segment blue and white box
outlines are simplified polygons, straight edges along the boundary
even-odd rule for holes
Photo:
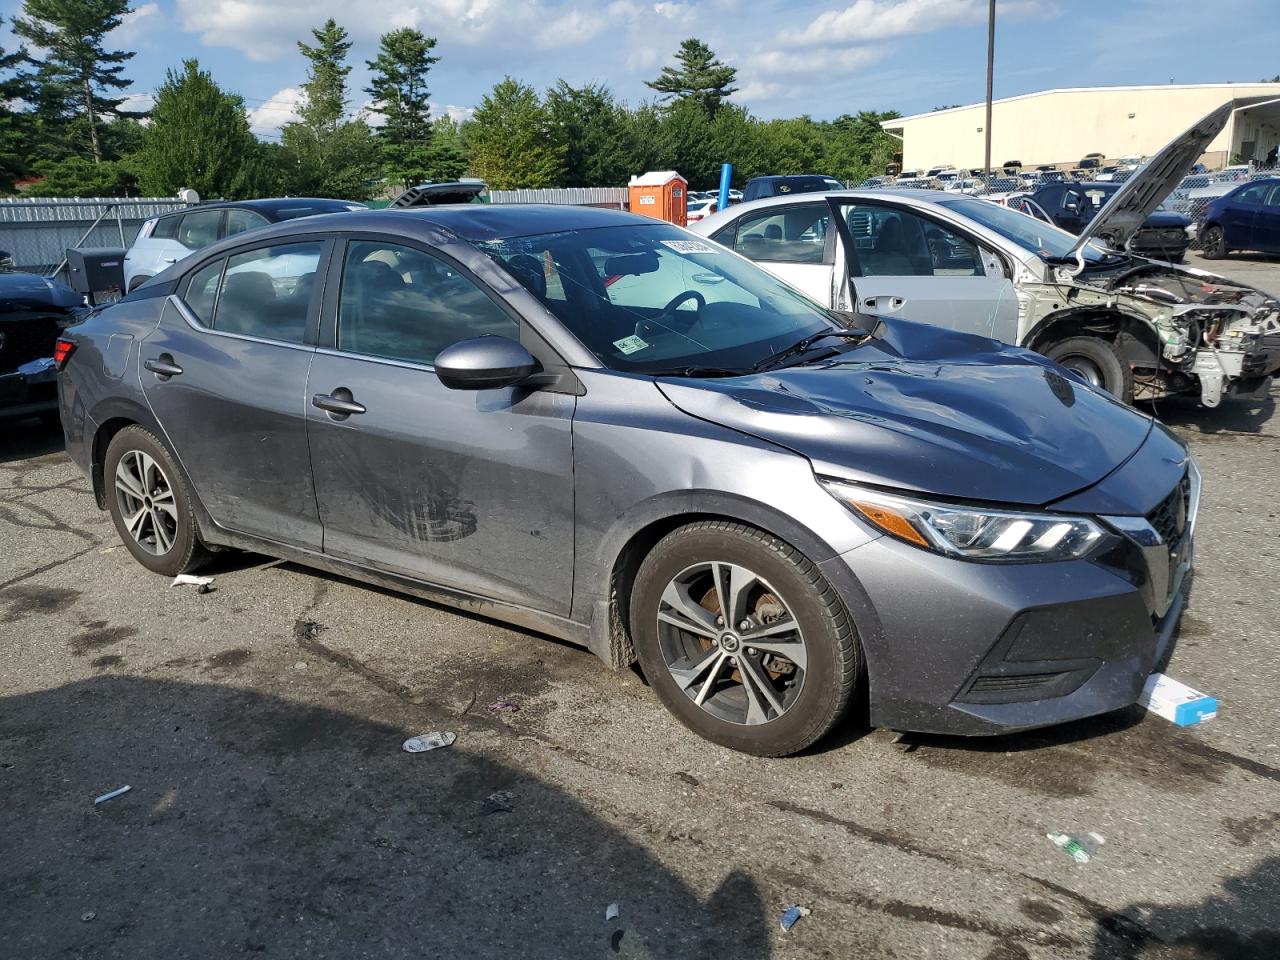
[[[1147,680],[1138,702],[1151,711],[1180,726],[1194,725],[1214,718],[1217,714],[1218,705],[1216,699],[1160,673],[1153,673]]]

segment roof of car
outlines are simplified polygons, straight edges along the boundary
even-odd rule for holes
[[[346,206],[356,202],[330,198],[289,197],[287,198],[269,198],[234,201],[216,201],[204,203],[174,212],[179,214],[199,210],[233,208],[254,210],[268,214],[276,213],[281,210],[316,204],[331,204],[337,206]]]
[[[481,204],[467,203],[442,205],[419,208],[371,210],[328,214],[286,221],[260,230],[258,236],[281,235],[330,230],[380,232],[395,228],[408,233],[419,233],[433,227],[469,241],[499,240],[541,234],[624,225],[651,225],[664,222],[616,210],[558,204]]]

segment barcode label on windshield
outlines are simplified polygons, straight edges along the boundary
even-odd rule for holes
[[[647,342],[637,335],[632,335],[616,341],[614,341],[614,345],[623,355],[628,355],[648,347]]]
[[[680,253],[693,254],[708,254],[715,253],[714,248],[704,243],[698,241],[684,240],[663,240],[662,244]]]

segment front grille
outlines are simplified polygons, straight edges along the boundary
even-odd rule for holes
[[[33,360],[53,355],[55,342],[61,331],[61,326],[55,318],[37,319],[0,323],[0,371],[8,371]]]
[[[1146,517],[1147,521],[1160,536],[1162,543],[1169,544],[1175,543],[1183,536],[1190,507],[1190,477],[1184,473],[1183,478],[1170,494]]]

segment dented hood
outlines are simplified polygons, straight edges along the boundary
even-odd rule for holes
[[[1040,506],[1092,486],[1127,460],[1144,443],[1153,421],[1060,373],[1060,368],[1036,354],[987,339],[897,320],[882,323],[876,338],[829,361],[722,380],[659,379],[658,386],[675,406],[689,414],[789,448],[811,460],[817,474],[952,498]]]
[[[1128,242],[1160,204],[1189,172],[1230,118],[1236,102],[1230,101],[1217,108],[1162,148],[1127,179],[1081,233],[1068,256],[1072,257],[1091,240],[1099,240],[1118,250],[1123,250]]]

